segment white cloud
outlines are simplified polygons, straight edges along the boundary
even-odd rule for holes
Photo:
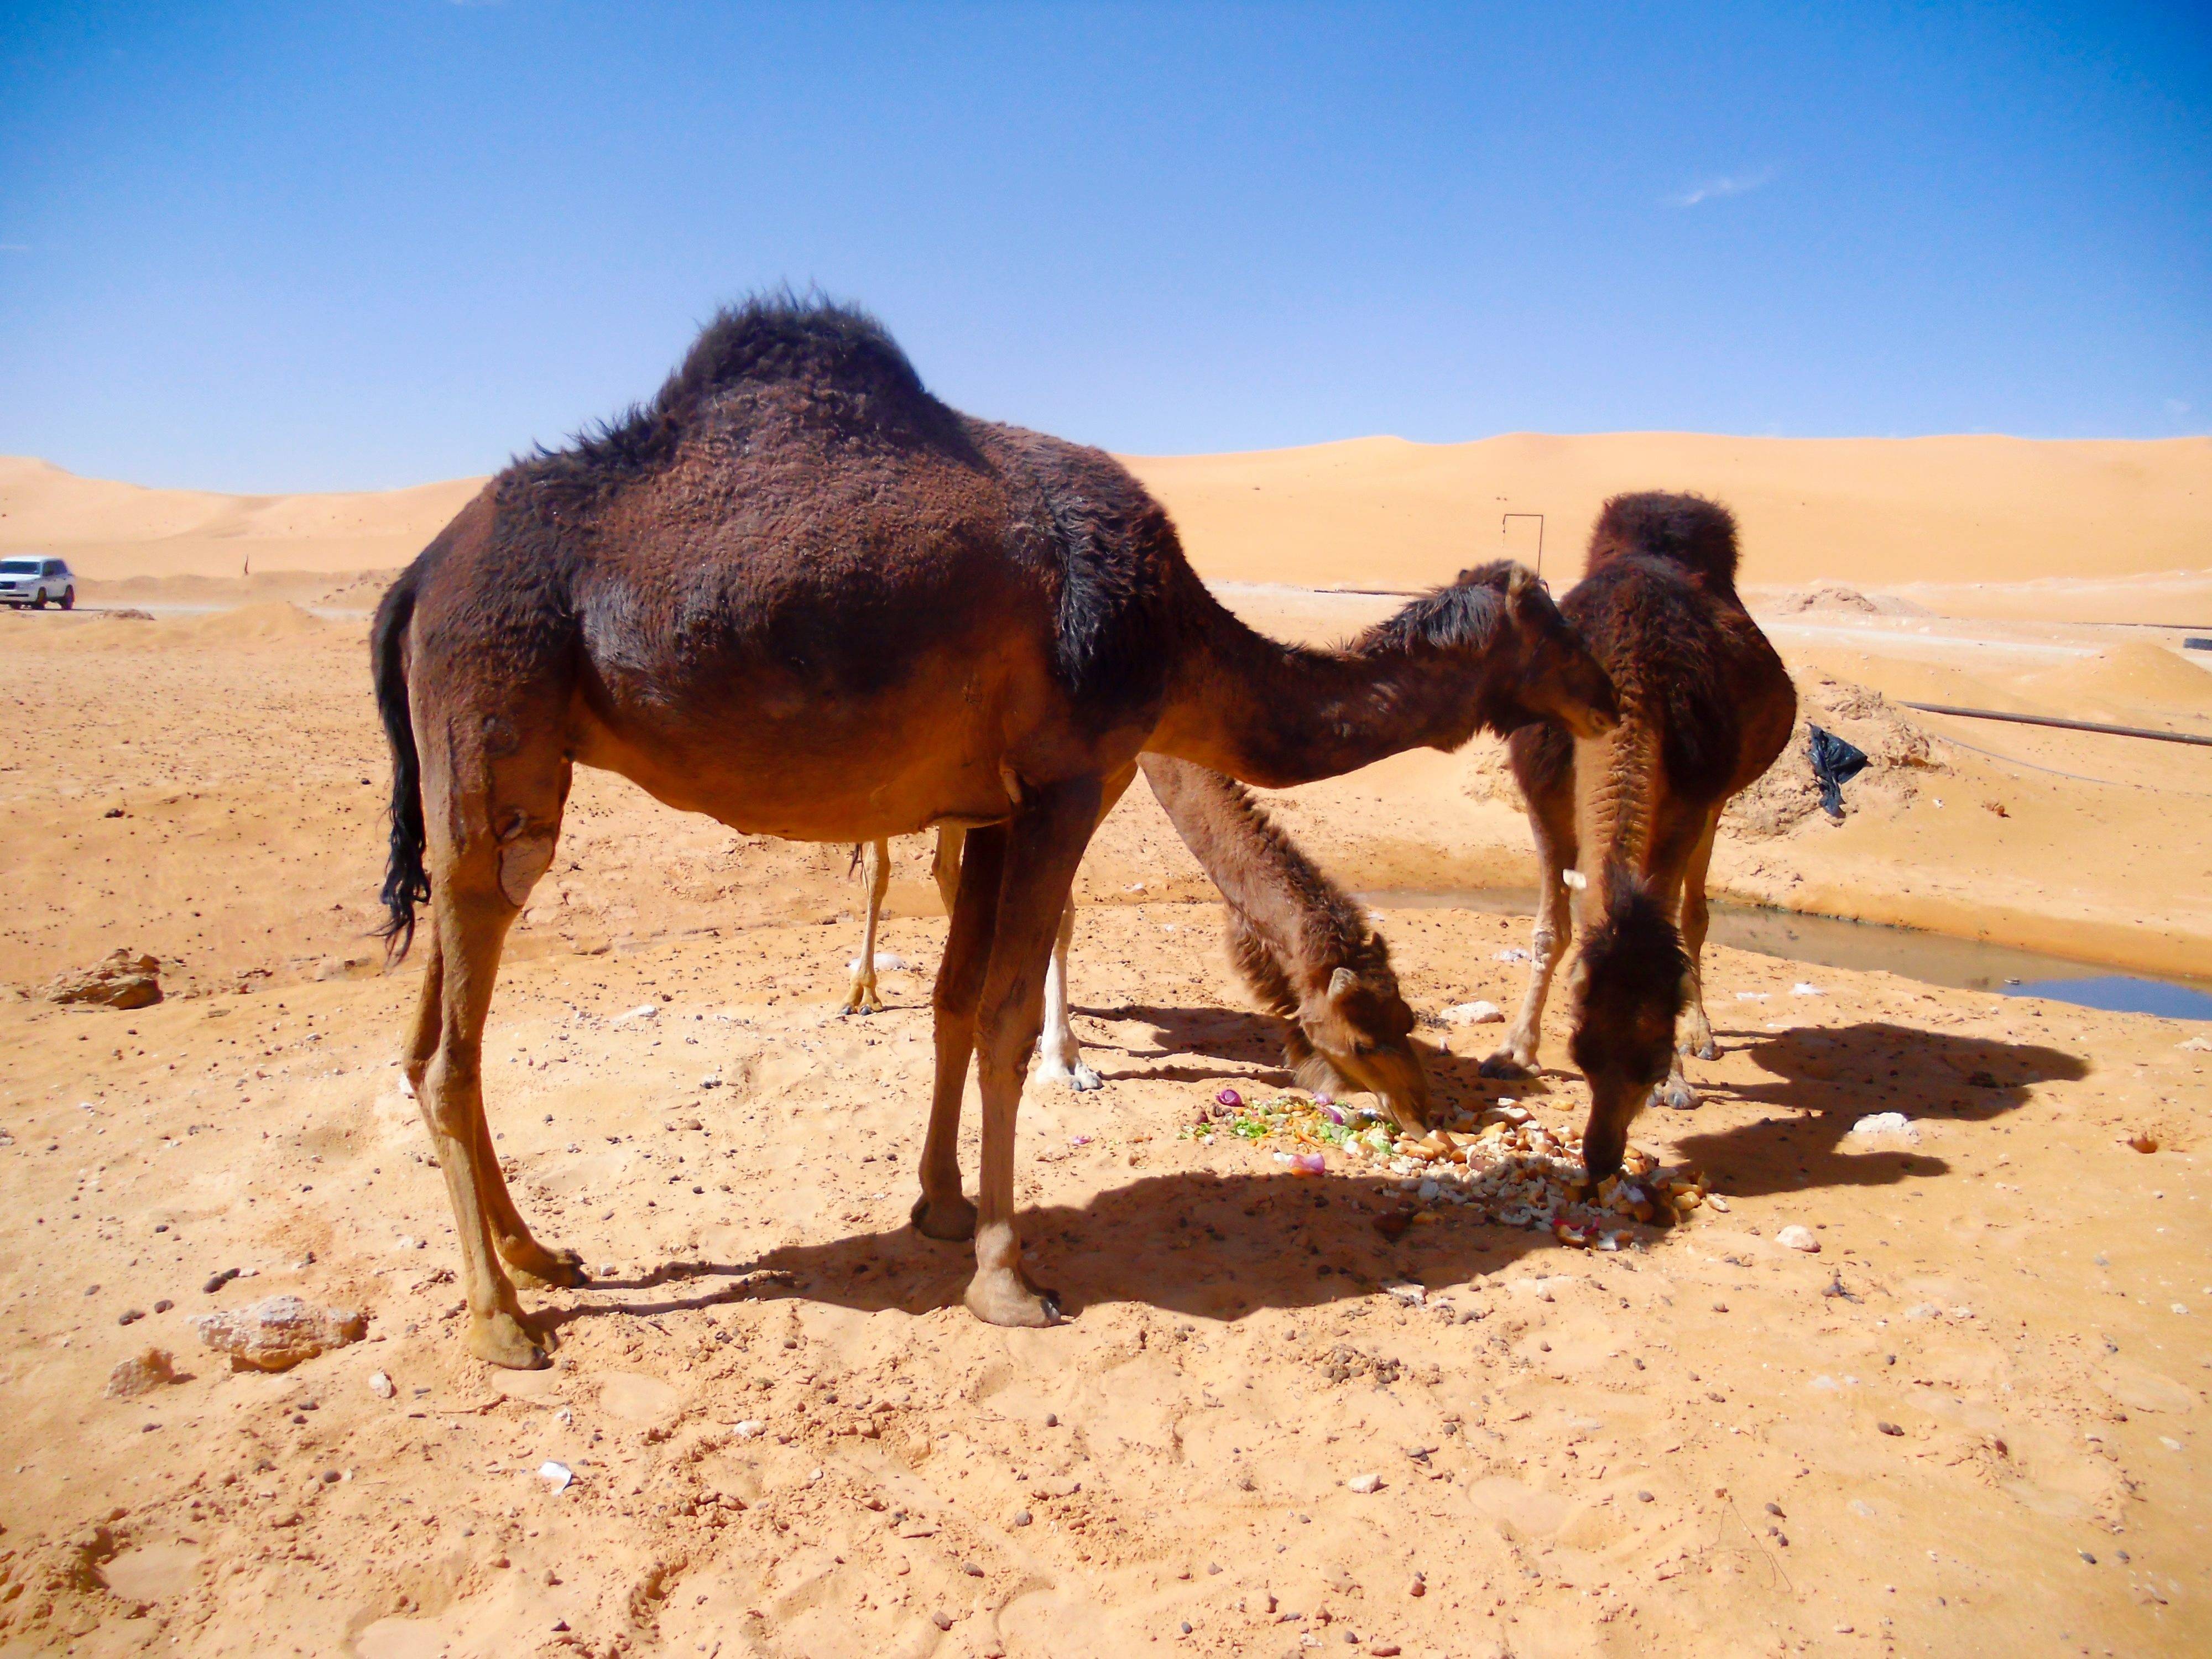
[[[1686,191],[1668,198],[1670,204],[1683,208],[1695,207],[1707,201],[1744,194],[1758,189],[1772,181],[1782,170],[1778,167],[1769,167],[1751,173],[1716,177],[1701,182]]]

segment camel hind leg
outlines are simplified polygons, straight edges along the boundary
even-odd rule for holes
[[[1055,937],[1045,981],[1043,1001],[1043,1026],[1034,1075],[1040,1081],[1060,1084],[1079,1092],[1103,1088],[1101,1076],[1081,1058],[1081,1043],[1072,1024],[1072,1007],[1068,981],[1068,963],[1075,924],[1075,903],[1072,890]],[[1098,816],[1101,823],[1134,779],[1136,769],[1133,764],[1109,776],[1103,787]]]
[[[875,962],[878,927],[890,879],[889,842],[882,838],[866,843],[861,854],[866,896],[863,938],[860,957],[854,963],[845,1012],[866,1016],[881,1011],[884,1006],[878,984]]]
[[[1100,1089],[1104,1084],[1096,1071],[1081,1059],[1080,1042],[1073,1028],[1067,985],[1067,965],[1075,921],[1075,908],[1072,896],[1060,917],[1044,981],[1042,1030],[1035,1073],[1038,1081],[1060,1084],[1079,1092]]]

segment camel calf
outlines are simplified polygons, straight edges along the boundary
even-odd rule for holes
[[[1649,493],[1620,495],[1606,503],[1591,538],[1584,577],[1559,603],[1614,683],[1622,718],[1610,731],[1580,738],[1556,721],[1537,722],[1509,738],[1510,761],[1526,803],[1542,871],[1529,984],[1504,1044],[1483,1064],[1488,1076],[1523,1077],[1535,1067],[1547,991],[1579,920],[1587,937],[1571,979],[1576,1024],[1570,1050],[1593,1091],[1583,1152],[1593,1182],[1620,1170],[1629,1122],[1656,1087],[1669,1106],[1692,1108],[1698,1099],[1682,1072],[1681,1050],[1711,1060],[1717,1054],[1703,1000],[1700,961],[1709,914],[1705,885],[1720,815],[1728,800],[1761,775],[1786,744],[1796,715],[1796,692],[1782,662],[1736,595],[1737,526],[1726,508],[1693,495]],[[1681,1049],[1675,1044],[1676,1021],[1687,1009]]]

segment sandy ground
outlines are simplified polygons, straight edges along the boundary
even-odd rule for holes
[[[1723,1058],[1691,1067],[1707,1103],[1642,1121],[1638,1144],[1705,1172],[1726,1206],[1607,1254],[1472,1218],[1331,1155],[1324,1177],[1289,1176],[1270,1145],[1188,1133],[1219,1088],[1276,1094],[1275,1036],[1229,982],[1212,892],[1141,787],[1103,827],[1082,873],[1073,988],[1103,1093],[1033,1090],[1023,1119],[1021,1194],[1034,1266],[1079,1314],[1054,1332],[993,1331],[957,1307],[969,1257],[904,1227],[928,1090],[927,984],[943,932],[921,839],[898,845],[884,1015],[839,1014],[859,896],[842,848],[793,847],[667,813],[618,779],[580,774],[556,865],[514,936],[487,1042],[489,1109],[519,1200],[548,1238],[585,1251],[593,1288],[525,1293],[558,1328],[557,1367],[519,1376],[463,1358],[447,1202],[392,1058],[416,969],[382,975],[370,942],[387,771],[365,685],[364,606],[470,484],[379,498],[184,498],[0,462],[0,543],[70,552],[99,601],[153,612],[0,617],[0,1652],[544,1655],[1624,1654],[2202,1652],[2212,1639],[2203,1429],[2212,1374],[2205,1029],[1712,951],[1707,975]],[[1715,884],[1743,899],[1929,927],[2167,973],[2212,963],[2212,750],[1919,715],[1900,701],[1967,703],[2212,733],[2212,672],[2170,623],[2211,623],[2206,445],[2023,446],[1983,439],[1810,449],[1726,440],[1509,440],[1435,451],[1382,441],[1280,456],[1142,464],[1230,603],[1279,634],[1335,637],[1393,603],[1316,590],[1424,582],[1498,547],[1454,530],[1501,466],[1567,523],[1613,487],[1697,483],[1744,510],[1754,599],[1814,714],[1875,757],[1830,826],[1796,750],[1729,820]],[[1490,744],[1273,798],[1304,844],[1382,909],[1415,1007],[1517,996],[1526,924],[1428,900],[1533,878],[1524,828]],[[278,1376],[232,1372],[185,1321],[279,1291],[367,1312],[368,1337]],[[1474,1070],[1493,1028],[1432,1028],[1439,1097],[1475,1109],[1513,1095],[1556,1126],[1580,1123],[1579,1079],[1490,1085]],[[158,956],[168,1000],[131,1012],[64,1011],[38,991],[119,946]],[[127,1400],[102,1394],[112,1367],[156,1345],[182,1379]],[[1861,1116],[1894,1110],[1917,1139],[1853,1134]],[[1916,521],[1948,550],[1884,562]],[[1407,526],[1359,531],[1379,501]]]
[[[1730,1207],[1605,1255],[1437,1207],[1393,1243],[1375,1223],[1416,1200],[1334,1158],[1323,1179],[1288,1176],[1268,1146],[1182,1133],[1224,1084],[1263,1099],[1285,1085],[1272,1035],[1228,981],[1209,888],[1141,791],[1109,820],[1085,867],[1073,983],[1103,1093],[1033,1091],[1024,1117],[1021,1199],[1036,1266],[1080,1314],[1048,1334],[986,1329],[956,1305],[969,1258],[905,1228],[928,1084],[927,980],[942,934],[921,840],[899,844],[884,1015],[838,1015],[858,897],[842,848],[789,847],[671,814],[605,775],[580,774],[556,868],[516,933],[488,1040],[490,1112],[526,1211],[602,1274],[592,1290],[532,1295],[559,1323],[558,1367],[518,1377],[462,1358],[446,1200],[391,1058],[415,970],[380,977],[368,943],[386,773],[366,691],[361,619],[267,603],[204,614],[9,617],[0,674],[19,738],[0,772],[0,939],[20,989],[123,945],[159,955],[170,1000],[131,1013],[0,1004],[0,1297],[10,1312],[0,1354],[0,1652],[483,1654],[1038,1655],[1350,1651],[1412,1655],[2203,1650],[2208,1634],[2203,1418],[2212,1359],[2203,1153],[2205,1030],[1715,952],[1708,973],[1724,1058],[1692,1069],[1709,1103],[1644,1120],[1638,1144],[1705,1170]],[[2194,757],[1978,739],[2112,774],[2096,785],[1980,757],[1820,678],[1815,657],[1869,679],[1952,672],[1915,619],[1779,610],[1775,625],[1803,685],[1860,714],[1843,729],[1925,757],[1877,765],[1833,830],[1779,776],[1720,860],[1736,891],[1948,894],[1972,916],[2081,911],[2115,928],[2204,930]],[[1367,890],[1513,881],[1527,843],[1487,751],[1408,757],[1278,801],[1310,848]],[[1417,1009],[1517,994],[1526,924],[1456,908],[1389,908],[1386,927]],[[280,1291],[368,1313],[370,1337],[280,1376],[233,1374],[184,1322]],[[2179,721],[2196,684],[2090,635],[2082,653],[1973,672],[1992,697],[2048,672]],[[1513,1094],[1554,1124],[1580,1122],[1579,1081],[1561,1071],[1537,1094],[1478,1079],[1485,1030],[1433,1030],[1439,1094],[1475,1107]],[[1226,587],[1234,603],[1280,632],[1336,633],[1384,603]],[[102,1396],[110,1368],[154,1344],[186,1376],[135,1400]],[[1850,1134],[1859,1116],[1894,1109],[1916,1121],[1912,1144]],[[1792,642],[1794,623],[1862,629],[1864,641]],[[1778,1247],[1785,1224],[1817,1229],[1817,1255]]]

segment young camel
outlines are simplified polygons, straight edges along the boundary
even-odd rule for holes
[[[1184,560],[1167,514],[1103,453],[962,416],[929,395],[896,345],[862,313],[786,298],[754,301],[712,321],[653,401],[571,446],[514,462],[458,514],[384,596],[371,635],[376,696],[395,762],[386,928],[402,951],[427,900],[431,948],[404,1061],[446,1177],[461,1251],[471,1353],[506,1367],[547,1364],[502,1263],[544,1281],[581,1283],[580,1259],[535,1240],[505,1188],[482,1107],[481,1042],[504,935],[551,861],[574,764],[617,770],[663,801],[750,833],[851,843],[952,822],[969,827],[958,894],[934,994],[936,1069],[915,1224],[927,1236],[975,1241],[967,1306],[994,1324],[1050,1324],[1058,1305],[1025,1279],[1013,1212],[1013,1134],[1024,1066],[1038,1030],[1044,962],[1109,781],[1148,747],[1275,787],[1338,774],[1413,745],[1457,746],[1474,730],[1551,714],[1594,734],[1613,720],[1612,690],[1547,598],[1517,566],[1476,570],[1339,652],[1290,647],[1253,633],[1213,599]],[[971,1057],[983,1101],[980,1206],[962,1195],[956,1133]]]
[[[1710,1060],[1717,1056],[1702,997],[1700,960],[1709,914],[1705,886],[1719,817],[1728,800],[1759,777],[1785,746],[1796,714],[1795,690],[1783,664],[1735,594],[1736,525],[1726,508],[1692,495],[1647,493],[1617,496],[1606,504],[1591,539],[1584,578],[1559,603],[1615,684],[1622,718],[1611,732],[1583,738],[1550,720],[1527,726],[1508,740],[1511,766],[1528,806],[1542,872],[1528,990],[1504,1043],[1481,1068],[1492,1077],[1525,1077],[1536,1067],[1541,1017],[1550,982],[1579,920],[1587,936],[1570,981],[1577,1019],[1570,1051],[1593,1091],[1583,1151],[1591,1182],[1620,1170],[1629,1123],[1656,1087],[1667,1105],[1692,1108],[1698,1099],[1682,1073],[1681,1052]],[[1678,1051],[1675,1023],[1688,1012]]]
[[[1258,1004],[1286,1023],[1285,1061],[1303,1088],[1334,1094],[1372,1091],[1393,1120],[1408,1127],[1426,1125],[1427,1077],[1410,1037],[1415,1018],[1401,994],[1384,940],[1367,927],[1364,910],[1326,878],[1233,779],[1164,756],[1146,755],[1139,763],[1170,821],[1224,896],[1229,912],[1231,957]],[[1032,1078],[1085,1091],[1103,1086],[1095,1071],[1085,1063],[1070,1016],[1065,975],[1075,911],[1072,902],[1063,915],[1046,978],[1043,1032]],[[872,965],[875,925],[886,884],[887,844],[878,841],[867,848],[868,902],[863,957],[855,968],[852,1008],[861,997],[861,975]],[[950,912],[957,885],[960,830],[941,830],[933,872]]]

